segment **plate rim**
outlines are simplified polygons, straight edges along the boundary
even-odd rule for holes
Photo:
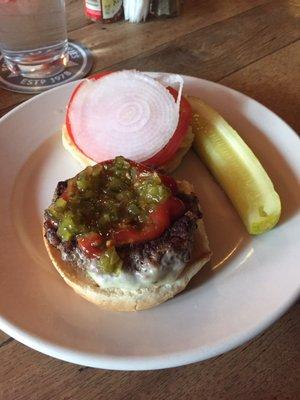
[[[206,351],[193,349],[189,351],[183,351],[166,356],[127,356],[123,357],[119,356],[102,356],[87,352],[78,351],[54,344],[37,336],[32,335],[10,323],[0,315],[0,329],[19,342],[43,354],[74,364],[100,369],[123,371],[139,371],[156,370],[177,367],[204,361],[225,353],[249,342],[269,327],[287,311],[297,300],[299,294],[296,290],[289,300],[279,308],[260,325],[236,335],[230,342],[227,338],[217,346],[210,348]]]
[[[166,355],[154,356],[116,356],[110,355],[106,356],[82,351],[64,347],[51,342],[20,328],[0,315],[0,329],[18,341],[44,354],[69,362],[91,367],[114,370],[150,370],[175,367],[205,360],[213,357],[233,349],[252,339],[267,328],[279,318],[292,306],[299,296],[299,290],[296,289],[290,296],[286,297],[286,301],[282,303],[280,307],[276,308],[273,313],[268,315],[260,324],[258,323],[252,328],[234,335],[230,340],[226,338],[216,346],[205,349],[200,348],[170,353],[166,358]],[[241,95],[255,103],[276,118],[288,128],[291,135],[298,139],[297,133],[279,116],[267,107],[251,97],[225,85],[200,78],[180,74],[183,78],[200,81],[206,84],[218,87],[237,95]],[[46,96],[55,91],[65,90],[66,87],[78,84],[82,80],[75,80],[41,93],[18,105],[0,118],[0,127],[4,121],[28,106],[31,103],[39,100],[40,96]]]

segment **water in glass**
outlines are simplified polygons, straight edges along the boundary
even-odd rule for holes
[[[0,49],[10,70],[16,73],[20,73],[24,76],[39,77],[55,74],[63,70],[67,62],[67,48],[68,44],[65,17],[65,0],[53,0],[49,1],[41,0],[0,0]]]

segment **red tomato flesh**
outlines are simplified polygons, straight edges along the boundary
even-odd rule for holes
[[[182,96],[181,99],[179,115],[179,120],[177,128],[174,133],[172,137],[165,147],[164,147],[157,153],[149,159],[144,161],[145,164],[151,166],[158,167],[162,166],[171,160],[174,155],[177,151],[181,144],[186,134],[187,134],[192,115],[191,107],[187,100]],[[168,86],[168,89],[175,99],[177,98],[178,92],[174,89]]]
[[[118,231],[114,233],[114,240],[117,246],[133,243],[137,243],[141,242],[148,241],[155,239],[162,235],[165,230],[169,227],[171,222],[180,217],[184,213],[185,209],[184,203],[179,199],[173,196],[171,196],[163,203],[158,206],[154,211],[149,214],[149,220],[141,230],[133,229],[123,229]]]
[[[92,257],[98,257],[102,254],[103,250],[100,247],[103,242],[101,235],[95,232],[91,232],[77,239],[79,247],[89,256]]]
[[[182,200],[177,197],[178,189],[176,181],[170,176],[159,174],[160,178],[163,184],[170,189],[171,193],[170,197],[158,205],[155,210],[149,213],[148,221],[140,229],[132,228],[126,228],[111,232],[109,236],[105,239],[102,237],[101,233],[91,232],[77,237],[78,247],[90,257],[98,257],[106,250],[105,240],[111,240],[111,245],[118,246],[134,243],[139,243],[155,239],[162,235],[169,226],[174,221],[184,214],[185,210],[185,206]],[[68,201],[72,195],[76,192],[76,181],[70,180],[67,187],[61,195],[64,200]],[[149,167],[130,160],[126,160],[141,173],[146,172],[153,172]],[[114,160],[107,160],[104,164],[111,164]]]
[[[76,187],[75,181],[73,180],[69,180],[66,188],[63,193],[62,193],[60,197],[61,197],[66,201],[68,201],[72,195],[76,190],[75,185]]]
[[[173,195],[176,195],[178,192],[178,188],[175,178],[174,180],[171,176],[163,175],[159,174],[161,180],[164,185],[170,189]]]

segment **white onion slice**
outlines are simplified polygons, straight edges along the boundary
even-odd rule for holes
[[[180,102],[182,95],[183,86],[184,82],[183,77],[177,74],[167,74],[163,73],[165,74],[158,74],[153,78],[162,84],[167,87],[170,86],[174,88],[178,91],[178,95],[176,101],[177,106],[179,111],[180,106]]]
[[[68,115],[72,134],[75,143],[84,154],[97,162],[113,158],[119,155],[140,162],[151,158],[167,144],[175,132],[179,118],[179,107],[182,88],[182,78],[177,75],[160,78],[165,86],[175,82],[180,85],[179,94],[176,102],[171,94],[161,83],[147,75],[136,71],[120,71],[105,76],[98,80],[86,80],[81,86],[70,103]]]

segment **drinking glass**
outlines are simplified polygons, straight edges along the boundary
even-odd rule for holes
[[[8,67],[12,72],[27,77],[35,78],[50,76],[60,72],[64,69],[68,61],[68,56],[67,51],[68,47],[65,12],[65,0],[0,0],[0,49]]]

